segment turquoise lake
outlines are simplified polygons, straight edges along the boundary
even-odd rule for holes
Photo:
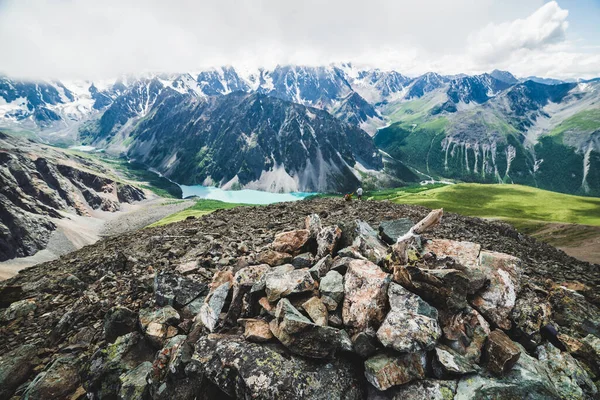
[[[315,193],[293,192],[295,193],[274,193],[256,190],[242,189],[244,190],[224,190],[220,188],[195,185],[192,186],[180,185],[183,193],[183,198],[191,196],[196,196],[200,198],[207,199],[217,200],[230,203],[255,204],[271,204],[280,202],[299,201]]]

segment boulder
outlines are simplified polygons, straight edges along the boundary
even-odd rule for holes
[[[270,340],[274,337],[269,327],[269,323],[264,320],[258,319],[245,319],[240,321],[244,328],[244,338],[252,342],[265,342]]]
[[[384,319],[387,302],[387,292],[391,277],[385,273],[376,265],[369,261],[363,260],[351,260],[344,281],[344,299],[342,313],[343,323],[354,334],[365,330],[370,327],[379,326]]]
[[[375,332],[371,330],[367,330],[369,331],[360,332],[352,338],[353,342],[353,348],[354,352],[364,359],[369,357],[376,353],[379,348],[381,347],[377,339]]]
[[[482,251],[475,267],[482,271],[490,281],[489,285],[475,296],[470,303],[487,319],[493,322],[502,329],[510,329],[512,324],[509,318],[512,311],[516,303],[517,295],[520,289],[521,281],[521,262],[518,258],[505,254],[487,251]]]
[[[9,399],[17,388],[23,383],[27,381],[32,373],[34,368],[39,362],[37,358],[37,349],[34,345],[26,344],[18,347],[13,350],[3,354],[0,358],[0,399]]]
[[[358,377],[359,372],[351,361],[335,359],[325,363],[316,363],[299,357],[283,354],[275,348],[248,342],[238,336],[211,334],[200,339],[196,345],[196,350],[186,370],[187,375],[197,380],[203,376],[212,382],[227,396],[234,398],[287,399],[291,400],[328,398],[354,400],[362,399],[361,381]]]
[[[319,233],[321,232],[322,226],[320,217],[316,214],[309,214],[305,219],[305,229],[309,231],[310,235],[311,238],[316,239]]]
[[[335,310],[342,301],[344,297],[344,281],[342,275],[335,271],[329,271],[321,280],[319,289],[324,303],[329,311]]]
[[[121,375],[133,369],[145,361],[152,361],[154,358],[154,350],[149,346],[141,335],[135,331],[126,335],[119,337],[113,344],[109,344],[106,348],[99,349],[93,354],[87,367],[83,372],[82,381],[87,393],[95,398],[116,398],[121,386]]]
[[[351,262],[355,260],[354,258],[348,257],[338,257],[340,256],[333,258],[332,263],[330,269],[331,270],[335,271],[343,275],[345,275],[347,271],[348,267]],[[362,260],[367,260],[363,256]]]
[[[314,280],[318,280],[325,276],[329,271],[332,264],[332,259],[331,255],[327,255],[315,263],[309,270]]]
[[[386,221],[381,222],[378,227],[379,233],[380,238],[385,242],[390,245],[392,245],[396,243],[398,239],[408,233],[413,226],[413,223],[410,219],[404,218],[394,220]]]
[[[147,379],[148,376],[152,370],[152,362],[147,361],[140,364],[132,370],[122,374],[120,377],[121,386],[119,392],[119,399],[128,400],[134,400],[146,398],[148,395],[149,385]]]
[[[156,310],[146,309],[141,310],[139,314],[139,322],[143,332],[150,343],[157,348],[162,348],[166,340],[177,335],[178,331],[176,327],[180,321],[180,315],[172,306],[167,306]]]
[[[219,321],[219,317],[222,311],[231,288],[232,283],[229,276],[225,279],[220,279],[216,273],[211,284],[214,285],[211,290],[199,312],[197,318],[199,318],[202,323],[210,332],[214,331]]]
[[[104,336],[106,341],[110,343],[114,342],[117,337],[121,336],[134,331],[137,329],[138,318],[138,314],[125,307],[119,306],[115,306],[108,311],[105,315],[104,322]]]
[[[529,355],[523,350],[521,356],[513,369],[503,376],[471,375],[465,376],[459,381],[454,399],[456,400],[505,399],[527,399],[536,400],[557,399],[561,398],[557,392],[549,378],[546,370],[539,361]]]
[[[157,305],[162,306],[170,305],[178,309],[183,307],[188,304],[193,300],[200,296],[205,296],[208,292],[208,287],[206,283],[196,281],[178,274],[169,272],[161,272],[156,275],[154,282],[155,298]]]
[[[243,317],[243,318],[253,316],[255,312],[255,302],[251,294],[251,290],[256,283],[260,281],[267,272],[271,271],[271,267],[266,264],[262,264],[245,267],[237,271],[233,279],[233,293],[231,302],[224,322],[230,326],[234,326],[238,318]]]
[[[479,362],[486,339],[490,332],[490,327],[487,321],[474,309],[469,307],[457,313],[441,312],[439,318],[443,333],[443,337],[444,343],[463,356],[468,360],[475,363]]]
[[[420,268],[413,266],[394,266],[393,280],[414,292],[429,302],[442,309],[452,311],[452,312],[462,310],[468,306],[467,297],[473,294],[485,285],[487,278],[479,271],[474,269],[461,271],[453,268],[447,269],[430,269]]]
[[[338,257],[349,258],[365,260],[367,260],[367,258],[361,254],[359,249],[355,247],[351,246],[350,246],[343,248],[338,251],[337,254]]]
[[[495,374],[500,375],[504,374],[510,371],[519,359],[521,355],[521,350],[503,331],[496,329],[489,334],[485,345],[486,361],[486,368]]]
[[[439,345],[435,348],[433,360],[433,369],[434,373],[437,378],[455,377],[476,372],[478,370],[475,365],[466,358],[449,347],[443,345]]]
[[[519,333],[536,345],[540,344],[542,339],[540,332],[541,328],[547,325],[551,322],[551,307],[547,299],[548,293],[544,290],[531,284],[526,284],[521,291],[515,303],[515,306],[511,312],[510,317]]]
[[[600,337],[600,308],[586,301],[584,296],[576,291],[563,286],[557,285],[550,290],[549,299],[552,309],[552,319],[560,326],[563,333],[569,333],[573,336],[578,337],[584,337],[590,334]]]
[[[368,382],[372,384],[377,390],[384,391],[394,386],[403,385],[417,379],[424,379],[426,371],[426,353],[410,353],[402,355],[395,355],[384,353],[373,356],[364,362],[365,369],[365,376]]]
[[[265,290],[267,297],[270,302],[273,302],[283,297],[293,294],[303,293],[312,291],[316,289],[317,285],[308,269],[301,269],[288,272],[284,272],[274,271],[270,272],[265,275]]]
[[[293,259],[292,255],[287,253],[270,250],[266,250],[258,254],[257,261],[260,263],[267,264],[273,267],[281,265],[290,263]]]
[[[80,363],[76,356],[72,355],[66,355],[58,358],[47,369],[36,376],[36,377],[28,387],[24,395],[25,399],[32,400],[57,399],[68,398],[80,385],[79,371]]]
[[[353,345],[345,331],[326,326],[320,326],[311,322],[308,318],[304,317],[286,298],[280,300],[277,306],[275,317],[270,323],[270,329],[274,336],[287,348],[293,353],[311,358],[328,358],[333,356],[337,351],[342,350],[350,351]]]
[[[396,388],[392,388],[384,392],[380,392],[375,389],[370,388],[368,396],[368,400],[453,400],[456,392],[457,385],[457,381],[451,380],[445,380],[425,379],[412,382]]]
[[[306,252],[306,253],[299,254],[298,256],[294,257],[291,263],[296,269],[309,268],[311,268],[314,264],[314,258],[310,252]]]
[[[322,326],[327,326],[328,322],[328,311],[326,307],[323,303],[317,296],[311,298],[302,304],[302,307],[306,312],[315,324]]]
[[[582,365],[569,354],[561,351],[549,343],[545,344],[537,348],[537,358],[544,366],[556,390],[562,398],[576,399],[579,400],[594,398],[598,395],[598,389]]]
[[[0,322],[8,322],[18,318],[25,317],[36,310],[37,306],[35,299],[26,299],[24,300],[18,301],[11,303],[9,307],[6,310],[0,311]]]
[[[470,242],[463,242],[445,239],[433,239],[428,241],[423,245],[422,254],[431,253],[435,254],[436,258],[440,259],[449,257],[454,259],[461,265],[468,268],[472,268],[476,266],[481,249],[481,245]]]
[[[294,256],[299,254],[308,249],[308,242],[310,238],[310,230],[305,229],[298,230],[280,233],[276,235],[271,247],[275,251],[283,253],[288,253]]]
[[[390,283],[388,290],[388,295],[390,310],[377,331],[377,337],[384,346],[400,352],[415,352],[432,349],[442,333],[437,320],[438,316],[437,310],[424,301],[418,296],[408,291],[396,283]]]
[[[375,264],[382,265],[383,261],[387,258],[387,254],[388,248],[386,244],[379,239],[376,231],[369,225],[365,222],[361,221],[356,221],[356,237],[352,243],[352,247],[356,248],[363,256]]]
[[[317,237],[317,257],[319,258],[324,257],[328,255],[332,255],[337,248],[337,247],[342,235],[342,230],[338,226],[324,227],[319,233]]]

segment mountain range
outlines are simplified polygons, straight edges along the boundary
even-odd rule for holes
[[[600,80],[569,82],[539,78],[518,79],[508,72],[495,70],[488,74],[444,76],[433,72],[412,78],[397,72],[342,64],[316,67],[290,65],[251,71],[225,67],[185,74],[151,74],[141,77],[125,77],[111,82],[24,82],[0,76],[0,128],[59,145],[86,144],[141,161],[179,183],[216,185],[228,188],[246,187],[274,191],[348,191],[362,182],[368,186],[386,186],[433,179],[449,179],[473,182],[520,183],[568,193],[600,195]]]

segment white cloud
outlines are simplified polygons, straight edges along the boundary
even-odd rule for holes
[[[556,1],[552,1],[543,6],[526,18],[498,24],[489,24],[483,29],[469,36],[469,50],[475,59],[479,59],[489,62],[496,62],[520,50],[542,50],[550,45],[565,41],[568,24],[568,10],[561,9]]]
[[[496,68],[508,69],[522,75],[539,74],[560,77],[600,75],[599,49],[574,50],[587,44],[568,42],[568,13],[555,2],[546,3],[542,0],[337,0],[168,0],[0,0],[0,72],[13,76],[29,77],[78,78],[113,77],[120,74],[150,71],[178,72],[225,64],[272,67],[276,64],[326,64],[330,62],[351,61],[367,65],[394,68],[404,73],[414,75],[428,71],[444,73],[481,72]]]

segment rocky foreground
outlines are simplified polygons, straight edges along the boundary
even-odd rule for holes
[[[600,266],[574,260],[554,248],[519,234],[508,225],[450,214],[442,216],[424,208],[381,202],[343,202],[338,199],[320,199],[261,207],[244,207],[216,212],[204,217],[108,239],[56,260],[26,270],[0,286],[0,399],[86,399],[224,399],[228,398],[337,399],[580,399],[597,398],[600,373]]]

